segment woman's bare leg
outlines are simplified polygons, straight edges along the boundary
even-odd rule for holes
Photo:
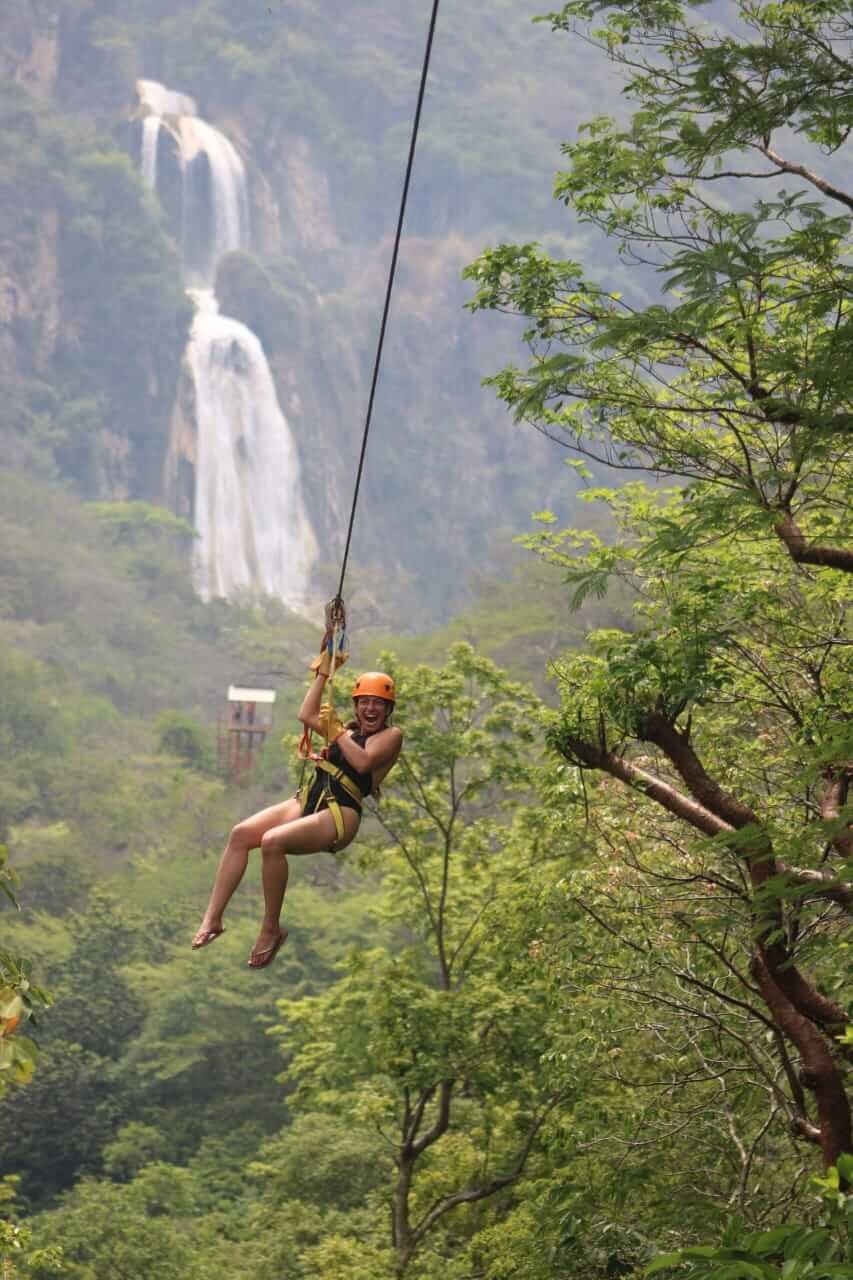
[[[261,839],[262,861],[262,881],[264,896],[264,915],[259,934],[250,957],[250,964],[264,956],[278,941],[281,935],[280,917],[289,875],[288,854],[299,855],[328,850],[336,841],[336,829],[333,816],[327,809],[268,829]],[[361,817],[354,809],[342,808],[344,835],[336,845],[337,850],[346,847],[354,837]]]
[[[236,825],[232,830],[218,866],[211,895],[201,924],[193,940],[195,946],[210,931],[222,929],[222,914],[245,873],[250,850],[260,846],[265,833],[301,817],[301,806],[297,798],[292,798],[284,803],[266,808]]]

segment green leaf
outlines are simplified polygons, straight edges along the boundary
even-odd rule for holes
[[[681,1251],[677,1251],[659,1255],[655,1258],[644,1268],[643,1275],[650,1276],[664,1270],[669,1270],[681,1264],[683,1257]]]

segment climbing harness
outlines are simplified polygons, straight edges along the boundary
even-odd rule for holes
[[[334,820],[336,833],[331,852],[339,844],[344,835],[344,826],[341,806],[327,780],[315,804],[311,807],[311,812],[317,812],[327,808]],[[314,758],[315,768],[332,778],[347,792],[356,803],[355,807],[360,814],[365,796],[354,782],[343,770],[321,757]],[[304,815],[306,811],[313,785],[314,778],[301,786],[298,796]]]

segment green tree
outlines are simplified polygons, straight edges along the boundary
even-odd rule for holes
[[[67,747],[67,727],[58,709],[46,668],[13,648],[0,654],[0,837],[8,836],[10,824],[21,821],[35,812],[53,812],[53,776]]]
[[[850,14],[844,1],[778,3],[740,0],[732,29],[690,16],[703,5],[666,0],[646,4],[577,0],[550,17],[555,28],[594,39],[625,76],[625,95],[636,108],[628,121],[596,117],[563,149],[571,166],[556,177],[556,194],[574,217],[604,233],[634,272],[629,296],[589,278],[577,262],[552,260],[535,245],[503,245],[485,254],[466,271],[478,288],[473,307],[503,309],[526,316],[533,363],[524,371],[509,367],[490,381],[517,415],[596,463],[645,470],[683,482],[691,498],[691,518],[661,533],[684,548],[724,527],[745,537],[776,536],[795,562],[853,571],[849,487],[851,414],[849,251],[853,193],[827,176],[841,171],[835,160],[853,122],[849,84]],[[590,37],[583,23],[601,15],[602,26]],[[661,280],[665,294],[643,302]]]
[[[527,372],[506,368],[493,382],[514,410],[587,457],[680,480],[674,493],[652,493],[636,483],[605,497],[621,522],[623,539],[610,547],[583,531],[543,532],[537,546],[576,585],[576,600],[620,574],[639,594],[634,632],[600,632],[588,653],[557,666],[563,705],[549,732],[553,747],[580,770],[605,772],[635,797],[640,813],[658,812],[657,842],[670,841],[670,880],[701,863],[727,904],[727,938],[717,958],[777,1045],[788,1115],[802,1138],[820,1144],[827,1166],[853,1146],[844,1064],[849,1040],[844,952],[833,946],[837,915],[851,908],[848,788],[851,780],[850,665],[844,613],[849,600],[851,494],[848,272],[851,196],[819,170],[785,155],[784,129],[815,152],[839,150],[849,126],[849,15],[843,3],[740,3],[737,33],[697,22],[690,6],[668,0],[642,5],[578,1],[551,18],[559,29],[603,15],[595,39],[626,74],[626,95],[638,108],[626,124],[598,118],[565,150],[572,166],[557,178],[557,194],[578,217],[604,232],[639,271],[651,265],[663,281],[664,295],[647,306],[587,279],[578,264],[551,261],[534,246],[497,248],[468,269],[478,286],[474,307],[504,308],[528,316],[533,362]],[[780,188],[781,177],[811,186],[812,197]]]
[[[829,1165],[852,1145],[845,1064],[851,974],[846,949],[838,940],[839,920],[851,911],[849,808],[846,804],[850,748],[850,648],[843,640],[848,591],[845,577],[833,570],[807,571],[765,544],[723,539],[688,551],[661,549],[662,530],[683,532],[693,515],[682,492],[666,497],[635,486],[612,497],[625,539],[606,550],[614,569],[633,582],[640,598],[633,630],[594,632],[586,652],[554,664],[562,702],[547,734],[554,748],[582,773],[602,771],[626,790],[622,813],[604,803],[599,824],[640,899],[650,910],[638,915],[613,894],[598,918],[603,928],[630,942],[652,967],[633,979],[635,998],[646,992],[651,1006],[673,1000],[660,984],[668,942],[681,933],[687,955],[669,968],[699,999],[679,1001],[682,1012],[692,1005],[694,1027],[705,1017],[717,1018],[730,1046],[745,1033],[750,1077],[771,1083],[771,1120],[784,1118],[803,1139],[819,1144]],[[543,547],[548,558],[565,561],[568,575],[601,565],[598,551],[577,557],[566,540],[546,532]],[[708,994],[731,1010],[707,1015]],[[767,1061],[761,1045],[767,1036],[776,1061]],[[576,904],[588,911],[594,903],[578,894]],[[750,1015],[739,1028],[733,1010]]]
[[[32,1230],[24,1224],[0,1216],[0,1264],[3,1270],[4,1280],[14,1280],[18,1277],[22,1280],[39,1272],[48,1274],[61,1272],[62,1266],[61,1252],[55,1248],[42,1249],[32,1247]],[[0,1205],[5,1204],[8,1182],[0,1190]]]
[[[149,601],[170,597],[177,604],[190,607],[193,597],[190,576],[188,572],[189,551],[196,534],[189,523],[166,509],[146,502],[93,502],[87,507],[115,550],[115,563],[121,565],[136,589]]]
[[[194,1231],[192,1183],[186,1171],[167,1165],[146,1166],[132,1183],[125,1187],[83,1178],[56,1211],[33,1220],[34,1236],[43,1252],[22,1273],[34,1280],[51,1280],[72,1277],[76,1280],[112,1280],[117,1274],[131,1280],[157,1275],[167,1280],[185,1280],[203,1273],[195,1271],[194,1257],[199,1245]]]
[[[125,1044],[140,1028],[143,1010],[140,998],[129,985],[120,969],[140,945],[142,930],[116,899],[98,888],[91,894],[85,910],[66,917],[73,945],[51,978],[56,1004],[44,1043],[40,1069],[29,1090],[30,1108],[17,1113],[11,1096],[0,1101],[0,1168],[21,1175],[23,1192],[38,1203],[71,1185],[80,1172],[98,1168],[102,1146],[111,1138],[125,1106],[130,1084],[117,1064]],[[56,1150],[49,1162],[44,1157],[46,1142]]]
[[[200,772],[210,772],[213,768],[213,753],[210,730],[193,716],[178,711],[164,711],[157,717],[156,726],[158,734],[158,751],[176,756],[187,766]]]
[[[296,1099],[314,1111],[328,1111],[376,1129],[382,1137],[381,1167],[390,1167],[390,1187],[378,1218],[358,1240],[344,1232],[353,1275],[384,1265],[399,1276],[425,1252],[437,1262],[453,1254],[453,1212],[479,1205],[517,1185],[564,1091],[551,1080],[543,1052],[548,1040],[550,993],[547,971],[532,963],[511,923],[518,884],[546,856],[545,825],[521,807],[533,783],[537,700],[465,644],[457,644],[441,669],[417,668],[400,674],[405,710],[405,748],[388,793],[375,812],[379,830],[363,860],[383,875],[375,909],[379,919],[399,932],[400,947],[355,950],[342,980],[311,1000],[280,1000],[282,1045],[293,1055],[287,1077],[298,1082]],[[320,1244],[303,1258],[312,1275],[338,1276],[341,1239],[334,1248]],[[383,1225],[390,1209],[390,1240]]]
[[[9,1094],[0,1103],[3,1130],[0,1142],[0,1168],[20,1176],[22,1193],[30,1204],[40,1207],[71,1186],[79,1175],[99,1169],[101,1150],[112,1137],[121,1116],[121,1081],[113,1064],[80,1045],[63,1041],[50,1044],[42,1053],[39,1068],[27,1090],[27,1107],[18,1106]],[[55,1154],[49,1161],[44,1156],[48,1148]]]
[[[694,1246],[658,1255],[643,1273],[648,1276],[675,1270],[692,1280],[721,1280],[735,1276],[753,1276],[762,1280],[786,1280],[790,1277],[823,1276],[830,1280],[845,1280],[853,1268],[853,1197],[843,1189],[853,1183],[853,1158],[842,1155],[838,1165],[828,1170],[826,1177],[813,1179],[821,1195],[820,1215],[816,1223],[789,1222],[761,1232],[744,1232],[741,1222],[733,1222],[719,1244]]]
[[[66,976],[64,980],[57,975],[54,1035],[70,1044],[77,1044],[103,1058],[115,1060],[120,1057],[123,1045],[132,1038],[142,1023],[143,1006],[139,995],[133,991],[124,971],[125,966],[144,944],[146,928],[136,913],[127,909],[111,891],[96,886],[89,897],[84,910],[70,914],[66,920],[72,939],[71,954],[61,967]]]
[[[49,1004],[50,998],[46,991],[32,983],[31,976],[31,963],[6,945],[0,945],[0,1102],[10,1084],[25,1084],[31,1081],[37,1057],[37,1048],[32,1039],[22,1034],[19,1028],[29,1022],[35,1022],[38,1011]],[[8,864],[8,849],[0,844],[0,906],[18,908],[17,895],[18,877]]]

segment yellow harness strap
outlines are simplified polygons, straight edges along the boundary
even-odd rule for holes
[[[342,770],[338,767],[325,760],[317,760],[314,766],[332,776],[352,798],[356,800],[360,806],[365,797],[356,783]]]
[[[352,798],[358,802],[359,812],[364,796],[360,789],[352,779],[338,767],[325,760],[319,759],[314,761],[315,768],[328,774],[337,781]],[[336,844],[344,837],[344,826],[340,805],[327,785],[314,810],[316,811],[324,801],[332,815],[336,830]],[[299,797],[304,811],[311,785],[311,781],[303,787]]]

